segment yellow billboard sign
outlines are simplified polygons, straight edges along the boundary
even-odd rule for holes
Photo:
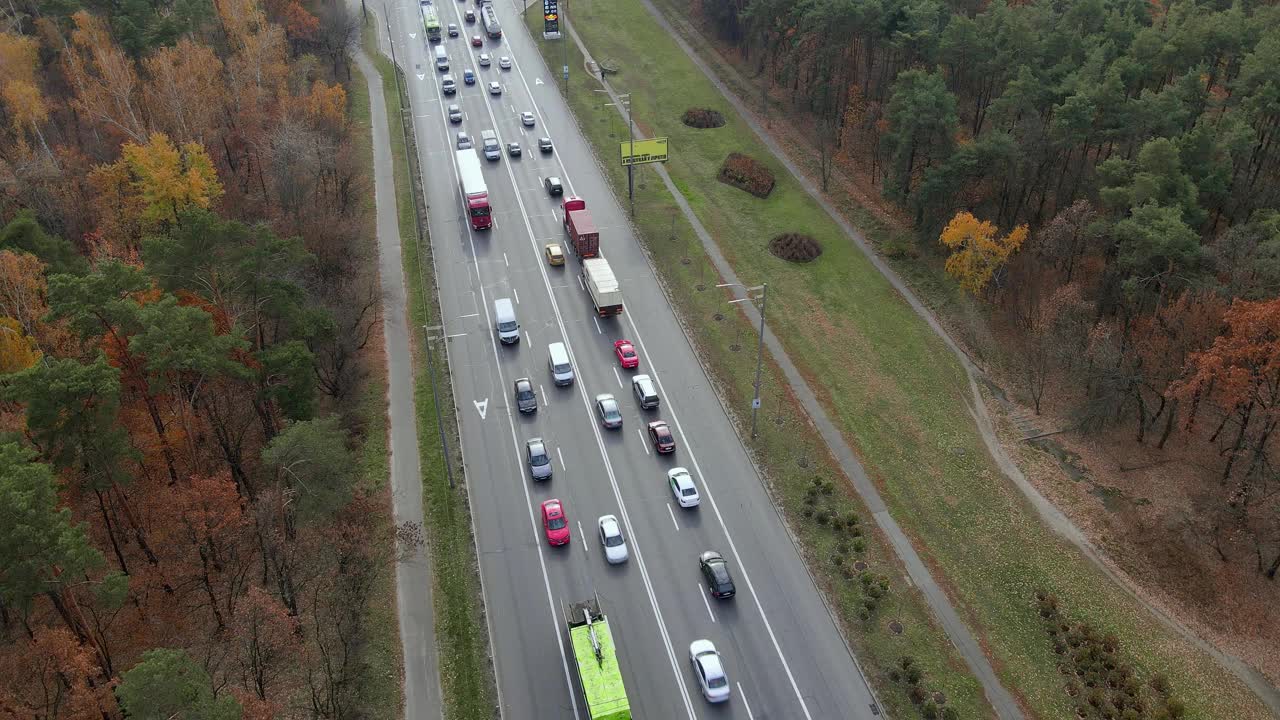
[[[643,139],[620,142],[621,163],[623,166],[659,162],[666,162],[668,158],[668,137]]]

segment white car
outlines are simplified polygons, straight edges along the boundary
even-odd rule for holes
[[[507,56],[501,56],[498,61],[500,69],[506,70],[510,70],[512,66],[511,59]]]
[[[708,702],[717,703],[728,701],[730,695],[730,685],[720,655],[710,640],[702,639],[692,642],[689,649],[689,657],[704,697]]]
[[[489,94],[494,95],[502,95],[502,90],[501,86],[498,82],[494,81],[488,84],[488,90]]]
[[[610,564],[619,564],[628,560],[628,552],[625,540],[616,517],[612,515],[605,515],[598,518],[598,524],[600,540],[604,549],[605,557]]]
[[[669,470],[667,474],[669,486],[676,500],[681,507],[686,508],[697,507],[700,503],[700,494],[688,470],[682,467],[677,467]]]
[[[491,64],[491,56],[487,53],[481,53],[478,57],[478,62],[479,66],[484,67],[489,67]]]
[[[520,119],[523,126],[528,127],[533,127],[535,124],[535,117],[533,113],[529,111],[525,111],[520,113]]]

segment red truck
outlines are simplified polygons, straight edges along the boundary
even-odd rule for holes
[[[456,155],[462,192],[472,228],[478,230],[490,228],[492,224],[491,210],[479,160],[474,149],[457,150]]]
[[[575,254],[580,258],[592,258],[597,256],[599,251],[599,233],[586,206],[585,200],[576,196],[569,196],[562,203],[565,229],[570,238]]]

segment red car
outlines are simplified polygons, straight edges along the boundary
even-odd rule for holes
[[[555,546],[568,544],[570,540],[570,528],[561,504],[558,499],[551,499],[541,503],[541,509],[545,532],[549,544]]]
[[[614,342],[615,353],[623,369],[634,369],[638,367],[639,363],[639,358],[631,341],[624,339]]]
[[[665,421],[659,420],[648,423],[648,431],[650,439],[656,451],[661,454],[667,454],[675,451],[675,442],[674,437],[668,425]]]
[[[483,44],[482,35],[473,35],[471,39],[471,45],[474,47],[481,47]]]

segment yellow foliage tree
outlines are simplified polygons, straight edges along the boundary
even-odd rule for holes
[[[185,143],[179,150],[164,133],[153,133],[146,145],[129,143],[124,146],[121,159],[112,165],[95,168],[93,181],[100,188],[109,188],[127,176],[130,192],[144,222],[154,223],[176,220],[179,212],[190,207],[208,208],[223,192],[216,171],[203,146],[194,142]]]
[[[36,136],[47,156],[52,157],[39,126],[48,119],[48,107],[39,87],[36,72],[38,64],[37,45],[33,38],[7,32],[0,32],[0,66],[4,71],[0,76],[0,96],[14,130],[19,133],[30,131]],[[24,141],[19,134],[19,142]]]
[[[5,317],[0,317],[0,375],[18,372],[32,366],[41,358],[41,354],[34,339],[29,337],[23,333],[22,326],[16,319]]]
[[[345,124],[346,114],[346,96],[344,87],[339,84],[329,85],[322,80],[317,80],[314,84],[310,93],[304,100],[306,111],[314,126],[331,128],[337,130],[341,130]]]
[[[968,212],[961,212],[956,214],[941,233],[939,240],[952,251],[945,265],[946,272],[957,280],[963,289],[975,294],[980,293],[1013,253],[1017,251],[1025,241],[1028,235],[1027,225],[1020,225],[1003,237],[997,237],[998,229],[989,221],[981,221]]]

